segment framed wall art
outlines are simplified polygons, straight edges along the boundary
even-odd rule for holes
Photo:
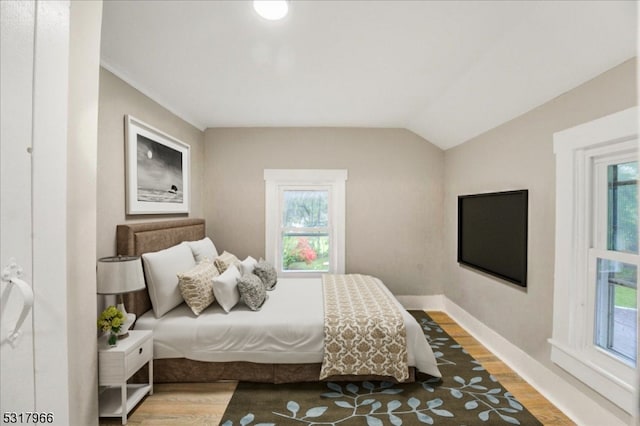
[[[141,214],[162,214],[189,213],[190,177],[190,146],[171,136],[129,115],[125,115],[126,166],[126,213],[130,215]]]

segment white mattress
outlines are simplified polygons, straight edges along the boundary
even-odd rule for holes
[[[279,278],[276,288],[268,293],[268,299],[259,312],[250,311],[241,301],[228,315],[216,302],[197,317],[184,302],[157,320],[151,310],[137,319],[135,329],[154,331],[154,358],[185,358],[201,361],[216,362],[243,361],[259,363],[321,363],[323,356],[324,326],[323,296],[321,279],[299,278]],[[398,302],[404,316],[407,333],[408,361],[410,366],[414,366],[420,371],[437,377],[441,377],[432,351],[425,338],[420,325]]]

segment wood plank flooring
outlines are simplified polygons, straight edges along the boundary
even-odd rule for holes
[[[138,425],[159,426],[172,425],[215,426],[219,424],[238,382],[226,381],[225,382],[203,383],[154,384],[154,394],[145,398],[129,415],[127,424],[133,426]],[[99,425],[121,425],[121,418],[100,418]]]
[[[154,385],[154,395],[147,397],[129,414],[128,425],[183,425],[214,426],[219,424],[236,387],[236,382],[218,382],[214,383],[198,383],[158,384]],[[536,417],[545,425],[575,425],[565,415],[499,359],[472,337],[445,313],[431,311],[427,313],[450,335],[459,343],[509,390]],[[112,425],[121,424],[119,418],[100,418],[100,425]]]

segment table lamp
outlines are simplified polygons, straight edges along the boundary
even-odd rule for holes
[[[97,293],[105,295],[118,295],[118,302],[117,309],[123,313],[126,319],[119,332],[117,337],[122,338],[128,336],[128,329],[132,325],[136,318],[135,314],[126,312],[122,294],[142,290],[146,287],[140,257],[128,256],[115,256],[113,257],[105,257],[98,259],[97,266]]]

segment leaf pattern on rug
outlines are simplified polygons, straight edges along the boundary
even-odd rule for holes
[[[374,426],[385,425],[448,424],[455,425],[486,424],[541,425],[539,421],[533,417],[511,393],[502,387],[495,377],[487,373],[481,364],[468,355],[467,351],[450,336],[434,321],[421,311],[411,311],[422,327],[426,338],[434,351],[443,379],[420,374],[414,384],[398,384],[390,382],[323,382],[308,384],[290,384],[280,385],[240,383],[225,413],[223,426],[318,425],[363,425]],[[269,396],[262,409],[248,409],[263,392]]]
[[[382,402],[377,399],[376,395],[395,395],[403,392],[403,389],[394,388],[394,384],[390,382],[382,382],[378,385],[366,381],[361,383],[362,389],[354,383],[348,383],[344,387],[336,383],[328,382],[327,386],[331,392],[323,393],[321,397],[336,400],[332,402],[337,406],[347,410],[346,416],[332,422],[323,421],[322,424],[336,424],[348,419],[364,418],[368,425],[383,425],[381,418],[388,417],[390,423],[394,425],[404,424],[399,416],[414,414],[423,423],[433,424],[433,420],[427,413],[447,417],[454,417],[448,410],[438,409],[444,402],[438,398],[428,401],[424,408],[420,408],[422,402],[413,396],[405,402],[408,407],[402,410],[403,402],[397,399],[387,402],[385,410]],[[297,420],[301,423],[312,424],[319,424],[314,420],[309,419],[321,417],[327,410],[327,406],[314,407],[307,410],[305,414],[299,413],[300,407],[295,401],[289,401],[286,406],[290,413],[274,412],[274,414],[290,420]]]

